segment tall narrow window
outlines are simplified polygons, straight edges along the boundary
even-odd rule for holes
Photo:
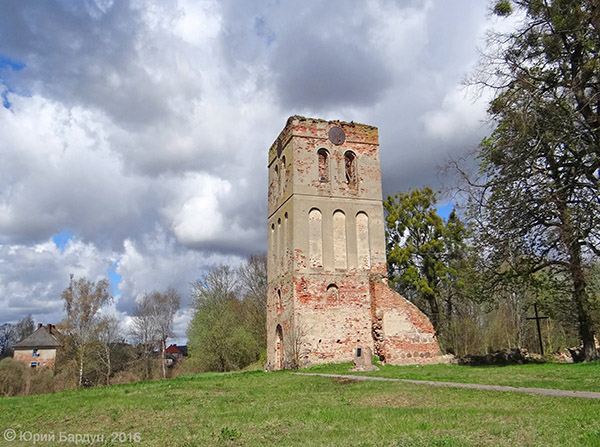
[[[281,218],[278,218],[277,223],[277,262],[280,266],[283,260],[283,235],[281,222]]]
[[[276,263],[277,259],[276,258],[276,247],[277,249],[276,239],[275,224],[273,223],[271,224],[270,243],[270,259],[272,263]]]
[[[274,185],[274,192],[276,200],[277,201],[279,200],[280,192],[280,177],[279,168],[278,164],[275,164],[274,170],[275,174]]]
[[[284,194],[287,180],[287,175],[286,160],[284,155],[281,160],[281,194]]]
[[[354,153],[348,150],[344,155],[345,169],[345,180],[347,184],[353,187],[356,186],[357,175],[356,174],[356,157]]]
[[[345,214],[341,211],[337,210],[333,215],[333,226],[334,260],[334,269],[347,269],[347,256],[346,231]]]
[[[282,265],[286,271],[287,269],[287,263],[289,258],[289,254],[288,252],[289,248],[288,243],[288,214],[286,211],[284,215],[283,228],[283,256]]]
[[[370,270],[370,254],[369,237],[368,218],[367,213],[361,212],[356,215],[357,250],[358,264],[359,269],[366,270]]]
[[[326,149],[319,149],[318,154],[319,181],[324,182],[329,182],[329,155]]]
[[[315,269],[319,269],[323,267],[323,253],[322,230],[322,216],[321,211],[315,208],[310,211],[309,216],[309,263],[311,268]]]

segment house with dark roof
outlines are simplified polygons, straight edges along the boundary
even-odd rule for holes
[[[60,334],[56,329],[54,325],[50,324],[44,326],[40,323],[37,330],[30,335],[13,346],[14,352],[14,359],[27,364],[33,368],[54,368],[56,358],[57,350],[61,343],[59,339]]]

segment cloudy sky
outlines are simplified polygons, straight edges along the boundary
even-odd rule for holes
[[[0,322],[14,322],[31,313],[36,321],[57,323],[63,316],[60,292],[67,286],[70,272],[93,280],[110,276],[116,296],[111,309],[126,323],[136,300],[146,292],[174,285],[186,299],[184,308],[177,317],[176,330],[182,342],[189,317],[187,301],[190,283],[215,263],[240,263],[249,253],[266,250],[266,152],[291,114],[359,122],[379,127],[384,193],[442,185],[436,168],[451,154],[459,154],[475,146],[485,133],[485,101],[460,85],[476,62],[485,32],[492,24],[485,1],[465,0],[282,1],[278,0],[167,0],[155,1],[67,0],[52,2],[5,0],[0,3],[0,239]]]

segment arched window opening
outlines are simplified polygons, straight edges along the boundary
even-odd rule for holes
[[[318,154],[319,182],[329,182],[329,155],[327,149],[319,149]]]
[[[277,295],[276,308],[277,310],[281,310],[282,309],[281,292],[279,288],[277,291]]]
[[[346,233],[346,216],[342,211],[338,210],[333,213],[333,239],[334,269],[347,269],[347,256]]]
[[[288,214],[286,211],[284,215],[283,228],[283,242],[282,240],[283,245],[282,249],[283,251],[283,256],[282,265],[286,270],[287,268],[287,262],[289,258],[289,254],[288,252],[289,248],[288,243],[289,238],[288,235]]]
[[[270,260],[273,262],[277,261],[276,260],[275,255],[276,239],[275,224],[273,223],[271,224],[270,243],[270,248],[269,252]]]
[[[363,212],[359,212],[356,216],[357,252],[359,270],[370,270],[370,252],[369,229],[369,220],[367,214]]]
[[[279,168],[278,164],[275,164],[274,171],[274,188],[275,196],[277,199],[279,194],[280,188],[280,177]]]
[[[281,179],[282,189],[281,187],[282,195],[285,191],[286,184],[287,178],[287,173],[286,160],[284,155],[281,159]]]
[[[314,208],[309,213],[309,266],[314,269],[319,269],[323,267],[323,249],[322,226],[322,214],[318,209]]]
[[[346,183],[350,186],[356,186],[357,181],[356,168],[356,157],[354,153],[348,150],[344,155],[345,169],[345,179]]]
[[[277,238],[277,242],[276,251],[277,251],[276,258],[276,262],[281,265],[283,258],[283,236],[284,238],[283,232],[281,226],[281,218],[278,218],[277,223],[277,228],[276,232]]]
[[[339,290],[336,284],[329,284],[327,287],[327,302],[331,304],[337,304],[339,301]]]

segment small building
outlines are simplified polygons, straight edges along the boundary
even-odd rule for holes
[[[37,330],[27,337],[14,345],[14,359],[27,364],[32,368],[54,368],[56,358],[57,350],[61,343],[59,339],[60,335],[55,326],[51,324],[43,325],[39,322]]]
[[[188,356],[187,345],[182,345],[178,346],[172,343],[165,351],[166,357],[166,363],[168,367],[173,366],[179,360],[183,358]]]

